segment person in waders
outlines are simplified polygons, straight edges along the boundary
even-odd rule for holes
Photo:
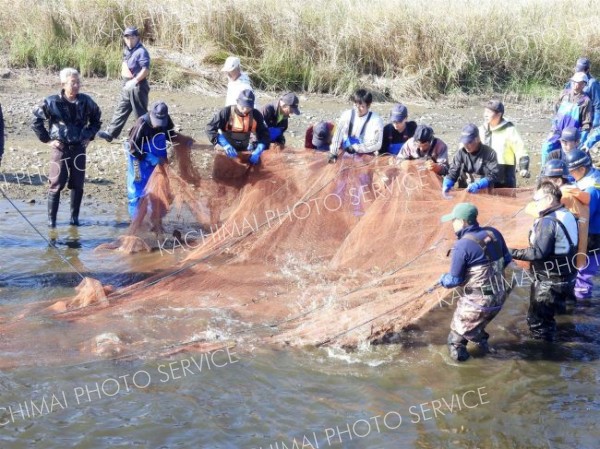
[[[417,125],[415,121],[408,121],[408,110],[406,106],[400,103],[393,106],[390,112],[390,123],[386,124],[383,129],[383,139],[380,154],[385,154],[398,155],[403,145],[414,135]]]
[[[341,149],[347,154],[373,154],[377,155],[382,146],[383,132],[383,122],[378,114],[370,110],[372,99],[372,94],[364,89],[359,89],[352,95],[350,99],[355,106],[351,109],[343,112],[338,122],[331,146],[328,158],[328,163],[334,163],[337,161],[339,149]]]
[[[539,216],[534,223],[529,236],[530,247],[523,249],[511,249],[511,254],[514,259],[532,262],[531,269],[534,281],[531,288],[530,304],[526,319],[533,338],[554,341],[556,331],[555,312],[563,310],[566,299],[573,295],[577,271],[574,265],[578,242],[578,228],[576,218],[561,202],[562,193],[558,186],[548,181],[543,181],[533,196]]]
[[[124,145],[129,154],[128,160],[127,181],[128,211],[132,220],[136,218],[140,202],[145,194],[144,190],[153,172],[157,166],[167,160],[167,145],[176,136],[175,127],[169,114],[168,107],[164,102],[157,101],[151,105],[150,111],[138,118],[134,126],[130,131],[128,139]]]
[[[479,136],[479,130],[477,126],[473,124],[468,124],[463,129],[461,133],[460,144],[460,148],[454,155],[447,174],[443,179],[442,192],[445,196],[454,186],[458,182],[460,187],[465,187],[469,193],[475,193],[494,186],[498,176],[498,166],[496,152],[490,147],[482,143]]]
[[[226,107],[220,110],[207,125],[206,134],[211,143],[218,149],[222,149],[229,158],[237,158],[241,152],[247,152],[249,147],[251,134],[256,136],[257,142],[248,159],[249,164],[255,165],[259,163],[262,154],[270,144],[269,131],[265,123],[261,112],[254,108],[255,96],[251,90],[247,89],[239,94],[236,106]]]
[[[451,251],[452,256],[449,272],[441,276],[439,283],[444,287],[449,289],[461,286],[459,290],[460,295],[451,323],[451,330],[448,337],[449,354],[455,361],[466,361],[470,356],[467,347],[467,342],[473,342],[484,352],[488,352],[488,341],[489,335],[484,328],[500,311],[507,295],[503,276],[505,267],[510,263],[512,259],[503,237],[499,231],[491,227],[480,227],[477,221],[478,210],[472,203],[460,203],[455,206],[450,214],[442,216],[441,222],[452,221],[452,226],[458,238]]]
[[[300,111],[298,107],[299,103],[299,99],[293,92],[288,92],[281,96],[277,102],[269,103],[263,108],[262,113],[266,124],[268,128],[271,142],[283,147],[286,141],[284,133],[288,128],[288,123],[290,115],[300,115]]]
[[[49,96],[39,105],[33,111],[34,118],[32,124],[32,128],[39,140],[51,146],[50,165],[48,179],[49,183],[48,198],[48,227],[55,228],[56,224],[61,192],[66,185],[70,190],[70,225],[79,226],[80,205],[83,197],[86,165],[86,148],[101,127],[101,110],[90,96],[80,93],[81,82],[78,71],[73,68],[66,68],[60,71],[60,80],[63,88],[59,94]],[[47,120],[49,128],[45,125]]]

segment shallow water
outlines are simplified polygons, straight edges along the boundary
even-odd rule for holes
[[[350,353],[335,349],[286,349],[233,347],[206,355],[184,354],[174,358],[94,362],[71,366],[17,368],[0,373],[0,448],[110,448],[131,447],[154,448],[494,448],[598,448],[600,404],[597,393],[600,376],[600,306],[595,302],[580,304],[568,315],[559,317],[559,342],[550,344],[529,340],[524,319],[527,307],[524,289],[516,289],[495,321],[488,327],[494,352],[484,358],[474,358],[458,366],[447,358],[445,342],[452,310],[451,306],[438,307],[404,335],[400,344],[359,349]],[[72,292],[80,277],[30,228],[6,201],[0,201],[0,305],[19,304],[53,299]],[[59,215],[59,227],[55,235],[47,232],[44,205],[16,204],[46,237],[54,237],[59,251],[79,271],[111,284],[124,285],[149,274],[143,268],[160,257],[159,263],[168,266],[174,258],[153,254],[126,256],[116,253],[99,254],[92,251],[99,244],[113,240],[125,231],[126,211],[106,212],[83,206],[83,226],[75,230],[64,223],[66,201]]]

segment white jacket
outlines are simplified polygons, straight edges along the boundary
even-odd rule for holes
[[[364,116],[360,117],[356,111],[354,113],[354,121],[351,135],[349,135],[349,127],[353,109],[351,109],[343,112],[336,128],[336,132],[332,140],[331,151],[335,155],[345,139],[351,136],[359,138],[361,142],[354,147],[357,153],[372,153],[381,149],[384,125],[380,116],[376,113],[372,111],[367,112]],[[361,131],[370,113],[370,118],[365,127],[363,135],[361,137]]]

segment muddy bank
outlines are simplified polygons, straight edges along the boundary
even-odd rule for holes
[[[0,79],[1,102],[5,116],[6,148],[0,171],[0,182],[8,196],[27,202],[44,201],[47,183],[49,147],[38,141],[30,128],[32,108],[47,95],[57,92],[60,87],[57,74],[38,71],[11,71],[7,78]],[[125,173],[126,161],[119,140],[109,144],[97,138],[88,146],[88,166],[83,215],[85,215],[85,205],[122,205],[126,203]],[[204,132],[205,125],[224,102],[226,82],[223,77],[222,88],[208,93],[205,88],[193,85],[183,90],[171,90],[153,84],[149,101],[162,100],[168,103],[174,121],[183,133],[191,135],[201,144],[209,144]],[[409,108],[409,119],[432,125],[437,135],[448,143],[451,149],[456,148],[458,133],[466,122],[481,123],[483,98],[453,97],[436,103],[415,99],[405,100]],[[291,118],[287,137],[288,147],[303,148],[305,128],[310,124],[320,120],[337,120],[341,112],[351,105],[343,98],[328,96],[300,95],[302,115]],[[550,112],[547,107],[536,104],[522,104],[506,103],[506,116],[516,123],[533,159],[532,170],[534,174],[539,170],[539,148],[550,126]],[[81,91],[93,96],[101,108],[104,127],[110,120],[119,94],[120,82],[86,77]],[[194,162],[208,173],[213,159],[212,152],[201,151],[194,154]],[[277,93],[259,91],[258,98],[259,105],[264,105],[277,98]],[[374,103],[372,109],[387,119],[391,103]],[[531,181],[518,180],[523,185],[531,184]],[[131,117],[125,129],[133,125]]]

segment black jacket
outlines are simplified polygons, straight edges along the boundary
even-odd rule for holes
[[[225,130],[231,116],[231,106],[227,106],[214,115],[212,119],[207,125],[206,134],[212,144],[217,144],[218,134],[218,130]],[[256,109],[252,109],[253,119],[256,124],[256,136],[258,143],[263,143],[267,148],[270,144],[270,138],[268,129],[265,124],[262,114]]]
[[[64,96],[64,90],[60,94],[47,97],[44,101],[33,110],[34,119],[31,127],[41,142],[46,143],[52,140],[57,140],[68,145],[73,145],[92,140],[101,127],[101,111],[92,98],[84,94],[78,94],[73,109],[75,113],[71,114],[71,106]],[[49,130],[45,126],[45,120],[49,120]]]
[[[401,133],[397,131],[394,127],[392,123],[385,125],[383,129],[383,136],[381,149],[379,154],[388,153],[390,144],[404,143],[408,141],[414,135],[417,126],[416,122],[412,121],[407,121],[405,130]]]
[[[467,174],[475,175],[475,179],[484,177],[488,179],[491,188],[498,179],[498,172],[499,172],[496,153],[492,148],[481,143],[479,149],[476,153],[469,153],[463,148],[459,149],[454,155],[448,171],[447,177],[455,182],[459,181],[459,186],[464,187],[469,183],[467,180]]]
[[[279,105],[279,100],[275,101],[277,102],[269,103],[263,108],[262,113],[263,117],[268,128],[281,128],[281,136],[275,141],[281,143],[285,143],[285,138],[283,134],[288,128],[288,117],[283,116],[280,122],[277,122],[277,109]]]
[[[539,218],[535,221],[532,231],[530,247],[523,249],[511,249],[511,253],[514,259],[526,261],[530,261],[536,278],[540,280],[547,278],[573,279],[577,273],[577,269],[574,264],[577,250],[577,226],[574,216],[567,223],[562,223],[557,215],[557,211],[562,212],[565,217],[572,215],[567,209],[560,205],[541,212]],[[570,231],[573,237],[569,236]]]

